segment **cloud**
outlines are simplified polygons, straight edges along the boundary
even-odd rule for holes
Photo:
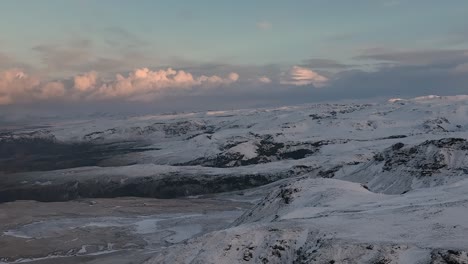
[[[456,29],[451,32],[444,38],[442,43],[445,45],[463,45],[468,43],[468,23],[463,24],[460,28]]]
[[[43,65],[45,65],[48,71],[61,71],[68,70],[73,71],[79,69],[81,65],[88,63],[94,57],[92,53],[91,48],[92,43],[88,40],[84,39],[71,40],[66,46],[44,44],[33,47],[33,51],[37,52]]]
[[[91,71],[97,71],[104,75],[119,72],[123,72],[145,65],[152,67],[160,66],[154,62],[164,63],[164,61],[155,57],[154,52],[147,51],[148,44],[143,40],[120,28],[108,28],[101,33],[104,37],[103,43],[97,42],[97,43],[85,38],[77,38],[71,39],[61,44],[52,44],[48,43],[35,46],[31,49],[38,55],[40,63],[37,69],[41,72],[58,78],[72,75],[73,74]]]
[[[25,64],[20,62],[12,56],[4,53],[0,52],[0,70],[6,70],[14,68],[31,68],[30,65]]]
[[[289,71],[283,74],[283,77],[280,82],[281,84],[288,85],[303,86],[312,84],[316,87],[322,87],[326,85],[329,80],[326,77],[319,74],[310,69],[298,66],[293,66]]]
[[[139,68],[125,76],[118,74],[111,80],[100,78],[97,72],[90,72],[74,76],[71,83],[65,80],[59,81],[42,81],[38,77],[30,76],[21,70],[15,69],[0,72],[0,105],[30,102],[41,100],[48,100],[60,98],[64,100],[87,101],[113,99],[117,98],[125,100],[136,101],[146,101],[189,92],[207,92],[211,89],[232,84],[238,81],[240,77],[237,73],[233,72],[229,73],[225,78],[217,75],[205,75],[195,76],[188,72],[181,70],[175,70],[171,68],[155,71],[145,68]]]
[[[468,73],[468,63],[464,63],[464,64],[457,65],[454,70],[455,70],[455,73],[462,73],[460,74]]]
[[[47,99],[63,97],[64,96],[66,92],[64,83],[56,81],[54,82],[50,82],[46,83],[41,87],[39,89],[40,92],[38,96],[39,99]]]
[[[468,60],[468,56],[466,54],[467,50],[422,50],[414,51],[410,50],[406,51],[396,51],[381,49],[371,49],[364,52],[365,53],[354,58],[360,60],[370,60],[390,62],[406,65],[424,65],[450,63],[452,64],[462,62]]]
[[[270,22],[266,21],[261,21],[256,24],[256,27],[261,30],[268,30],[272,29],[272,24]]]
[[[258,78],[258,81],[261,83],[268,84],[272,82],[272,80],[266,76],[262,76]]]
[[[104,83],[98,87],[94,87],[95,89],[90,98],[108,99],[115,98],[124,98],[133,101],[150,101],[159,98],[172,95],[178,95],[190,92],[197,92],[192,90],[195,88],[202,89],[214,88],[235,83],[239,78],[239,74],[232,72],[225,78],[215,75],[208,76],[204,75],[196,77],[190,73],[182,70],[178,71],[170,68],[164,70],[154,71],[147,68],[141,68],[132,72],[126,77],[122,75],[118,74],[113,81]]]
[[[453,68],[442,64],[433,64],[431,65],[411,65],[407,66],[399,65],[381,68],[370,72],[360,70],[356,70],[343,72],[334,77],[334,81],[327,90],[329,94],[325,95],[328,99],[347,98],[351,99],[356,98],[370,98],[374,97],[405,98],[413,97],[431,94],[446,95],[467,94],[468,74],[454,74]]]
[[[145,108],[152,111],[192,110],[196,109],[254,107],[312,102],[314,101],[381,97],[413,97],[428,94],[438,94],[442,95],[465,94],[468,88],[468,55],[466,50],[400,51],[373,49],[362,54],[361,60],[370,60],[378,66],[367,72],[365,67],[348,67],[344,64],[336,61],[323,59],[312,59],[286,70],[280,65],[234,65],[218,63],[204,64],[192,64],[186,67],[168,68],[141,68],[110,75],[100,71],[92,71],[53,80],[41,78],[17,69],[0,71],[0,104],[9,105],[8,109],[27,107],[52,107],[76,105],[85,109],[102,109],[102,111],[125,107],[128,111]],[[328,89],[310,89],[324,86]],[[332,68],[336,71],[324,71]],[[382,61],[386,63],[383,67]]]
[[[6,105],[16,103],[27,103],[39,100],[45,100],[62,97],[65,95],[66,91],[64,83],[57,81],[45,82],[41,82],[39,78],[34,76],[30,76],[18,69],[12,69],[6,71],[0,72],[0,105]]]
[[[27,76],[21,71],[16,69],[5,71],[0,73],[0,104],[7,104],[12,103],[17,96],[27,92],[35,87],[39,83],[35,80],[31,79]]]
[[[95,87],[97,82],[97,72],[92,71],[94,72],[90,72],[80,75],[74,77],[74,88],[82,92],[84,92]]]
[[[228,76],[229,83],[230,82],[234,82],[240,79],[238,78],[240,77],[239,74],[235,73],[236,72],[231,72]]]
[[[356,65],[350,65],[339,62],[335,60],[327,59],[314,58],[312,59],[304,60],[303,64],[301,64],[301,67],[305,67],[317,69],[326,69],[341,70],[350,68]]]
[[[150,43],[141,38],[137,35],[121,27],[112,26],[107,28],[103,30],[105,41],[109,46],[113,48],[117,47],[130,48],[140,48],[148,45]]]
[[[14,60],[9,56],[5,54],[0,52],[0,69],[11,68],[13,66],[14,62]]]

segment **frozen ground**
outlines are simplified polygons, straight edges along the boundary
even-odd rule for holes
[[[5,262],[68,263],[386,263],[468,263],[467,195],[468,181],[468,105],[467,96],[442,97],[430,96],[406,100],[397,99],[384,103],[317,104],[267,109],[255,109],[133,117],[103,117],[42,123],[30,127],[5,130],[0,136],[0,199],[0,216],[7,224],[1,226],[0,259]]]
[[[201,234],[226,227],[242,214],[245,209],[252,205],[242,202],[237,202],[214,198],[208,199],[178,199],[164,200],[140,198],[114,198],[112,199],[97,199],[66,202],[44,203],[29,201],[20,201],[0,204],[0,263],[137,263],[142,262],[163,248]]]

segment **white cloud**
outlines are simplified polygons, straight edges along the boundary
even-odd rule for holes
[[[293,66],[288,72],[284,73],[281,79],[281,84],[301,86],[313,84],[316,87],[321,87],[326,86],[329,80],[326,77],[319,74],[310,69],[298,66]]]
[[[270,22],[266,21],[261,21],[256,24],[257,28],[261,30],[270,30],[272,28],[272,24]]]

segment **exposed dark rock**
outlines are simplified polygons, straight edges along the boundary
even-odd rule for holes
[[[443,126],[450,124],[450,123],[447,118],[443,117],[439,117],[437,118],[424,121],[422,125],[425,131],[428,132],[448,132],[448,130]]]
[[[293,166],[290,170],[289,168],[289,173],[292,175],[301,175],[315,171],[318,168],[309,166],[301,165],[295,165],[297,166]]]
[[[402,143],[397,143],[392,146],[392,150],[393,150],[395,151],[400,149],[404,147],[405,145]]]
[[[383,152],[374,155],[374,161],[379,162],[384,162],[383,171],[390,171],[403,168],[404,169],[420,176],[429,176],[448,166],[446,156],[449,151],[468,151],[468,143],[465,139],[457,138],[444,138],[446,139],[434,140],[429,140],[415,146],[407,147],[402,143],[395,144]]]
[[[464,264],[468,263],[468,256],[466,251],[454,250],[435,250],[431,252],[431,264]]]
[[[230,149],[235,147],[240,144],[247,142],[244,138],[235,140],[239,141],[229,142],[220,148],[222,152],[217,155],[210,157],[203,157],[184,163],[174,164],[180,166],[186,166],[199,165],[209,167],[217,167],[221,168],[245,166],[257,164],[267,163],[280,160],[297,160],[305,158],[319,151],[321,146],[332,144],[341,144],[347,142],[346,140],[336,140],[338,141],[325,140],[313,142],[276,142],[272,135],[252,135],[256,138],[260,139],[258,141],[252,140],[256,147],[256,156],[252,158],[247,158],[241,153],[229,151]]]
[[[383,138],[379,138],[383,140],[386,139],[398,139],[407,138],[407,135],[393,135],[391,136],[385,137]]]
[[[380,259],[374,262],[373,264],[388,264],[392,262],[390,261],[392,260],[383,258],[381,259]]]
[[[340,170],[343,166],[339,165],[327,170],[320,170],[317,175],[320,177],[325,178],[332,178],[334,177],[336,172]]]
[[[293,198],[293,194],[299,192],[299,189],[295,188],[294,189],[290,188],[282,188],[279,193],[279,195],[284,203],[286,204],[290,204],[292,202]]]

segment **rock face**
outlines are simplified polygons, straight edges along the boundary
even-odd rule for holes
[[[439,173],[441,169],[445,168],[448,170],[465,170],[464,163],[468,149],[468,143],[465,139],[457,138],[445,138],[447,139],[435,140],[429,140],[419,145],[405,148],[404,143],[398,143],[392,146],[389,150],[374,157],[374,160],[384,162],[382,169],[384,171],[395,171],[400,166],[405,166],[408,172],[419,177],[430,176]]]
[[[468,170],[468,143],[465,139],[459,138],[444,138],[437,140],[429,140],[417,145],[406,145],[402,143],[397,143],[385,150],[375,155],[373,160],[362,166],[355,171],[341,178],[343,179],[363,183],[373,191],[394,194],[402,193],[416,188],[436,186],[454,182],[466,177]]]

